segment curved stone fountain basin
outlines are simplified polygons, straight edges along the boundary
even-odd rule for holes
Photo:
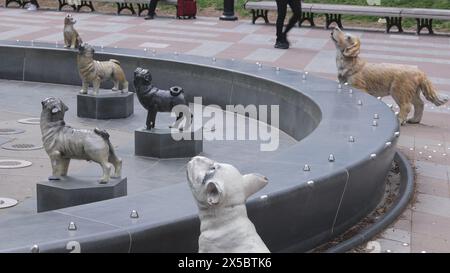
[[[257,172],[264,174],[270,179],[270,184],[248,201],[248,212],[260,235],[272,252],[306,251],[346,230],[370,212],[381,198],[384,188],[384,180],[394,157],[397,138],[395,134],[399,129],[395,115],[384,103],[364,93],[356,91],[350,94],[347,86],[339,90],[336,82],[308,75],[303,81],[302,73],[269,67],[260,68],[256,65],[230,60],[221,60],[173,54],[153,54],[145,51],[105,48],[103,53],[98,48],[97,59],[117,58],[126,72],[128,80],[132,83],[132,73],[137,66],[150,68],[156,85],[164,89],[182,83],[190,101],[193,96],[202,96],[204,104],[217,104],[221,106],[232,104],[280,105],[280,129],[299,141],[287,151],[238,166],[242,173]],[[79,241],[82,252],[104,251],[109,252],[196,252],[199,232],[199,223],[196,206],[187,184],[177,184],[131,196],[39,214],[24,218],[16,218],[0,224],[4,231],[0,235],[0,250],[5,252],[28,251],[33,244],[39,244],[40,251],[67,252],[66,245],[69,241]],[[3,61],[0,70],[0,78],[80,85],[80,81],[76,69],[76,52],[35,43],[33,48],[25,43],[3,42],[0,46],[0,57]],[[66,227],[70,221],[75,221],[79,229],[75,232],[69,232]],[[132,219],[128,216],[133,208],[139,212],[139,219]],[[379,114],[378,126],[372,126],[374,114]],[[304,172],[302,167],[307,163],[312,170]],[[334,154],[335,162],[328,162],[328,156]],[[353,136],[356,142],[348,142],[349,136]]]

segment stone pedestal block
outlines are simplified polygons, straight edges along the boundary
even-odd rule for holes
[[[115,92],[103,90],[99,90],[99,95],[85,94],[77,94],[77,113],[78,117],[84,118],[101,119],[113,119],[126,118],[133,114],[134,108],[134,93],[130,92],[125,93],[121,93],[120,91]]]
[[[105,184],[100,184],[97,178],[93,177],[72,177],[68,176],[58,180],[41,182],[37,183],[36,189],[37,193],[37,212],[41,212],[90,203],[110,199],[127,195],[127,178],[111,178],[109,182]]]
[[[202,152],[203,146],[203,140],[195,140],[196,133],[193,131],[178,131],[174,133],[171,129],[154,128],[150,130],[142,129],[135,130],[135,155],[141,156],[163,158],[175,158],[192,157],[197,155]],[[202,129],[199,130],[198,134],[202,135]]]

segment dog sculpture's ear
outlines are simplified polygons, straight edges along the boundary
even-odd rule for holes
[[[355,57],[359,55],[360,51],[360,42],[359,38],[356,38],[354,43],[346,48],[345,49],[343,53],[344,56],[349,57]]]
[[[246,197],[247,198],[258,191],[264,187],[268,184],[268,178],[264,176],[259,174],[253,173],[251,174],[247,174],[243,176],[244,180],[244,189]]]
[[[213,206],[218,204],[221,202],[223,194],[223,190],[219,183],[215,181],[211,181],[207,183],[206,188],[206,192],[207,202],[209,206]]]
[[[62,101],[61,103],[62,107],[62,111],[65,112],[69,110],[68,106],[66,106]]]

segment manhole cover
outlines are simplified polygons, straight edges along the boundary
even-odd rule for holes
[[[18,201],[14,199],[8,198],[0,197],[0,209],[12,207],[16,205],[17,205]]]
[[[38,125],[40,124],[40,118],[24,118],[26,119],[21,119],[16,122],[18,122],[23,124],[27,124]]]
[[[21,129],[7,128],[0,128],[0,135],[4,135],[19,134],[24,132],[26,131]]]
[[[0,160],[0,169],[9,169],[22,168],[27,167],[32,165],[32,163],[28,161],[23,160],[11,159],[3,159],[5,160]]]
[[[44,148],[42,147],[44,146],[28,143],[7,143],[3,145],[2,144],[2,148],[8,150],[19,151],[36,150]]]

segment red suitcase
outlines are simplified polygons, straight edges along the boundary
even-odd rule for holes
[[[178,19],[185,18],[183,19],[190,18],[196,18],[196,14],[197,10],[196,0],[177,0],[177,17]]]

